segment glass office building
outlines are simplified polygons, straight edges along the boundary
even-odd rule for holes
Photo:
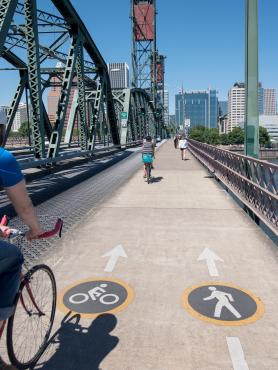
[[[176,121],[178,125],[183,125],[186,120],[190,120],[190,128],[200,125],[209,128],[217,128],[218,122],[218,112],[219,108],[218,105],[217,90],[207,90],[205,91],[194,91],[181,93],[176,96]]]
[[[179,95],[175,95],[175,121],[177,126],[180,126],[184,124],[185,117],[184,112],[184,94],[182,93],[177,94]]]
[[[228,101],[221,101],[217,102],[219,103],[219,114],[220,116],[224,116],[227,115],[228,111]]]

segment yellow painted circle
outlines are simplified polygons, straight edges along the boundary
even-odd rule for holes
[[[59,293],[57,297],[57,306],[60,310],[66,314],[70,313],[79,315],[83,318],[94,318],[102,314],[108,314],[115,313],[119,312],[123,310],[131,303],[134,298],[134,290],[126,283],[121,280],[117,279],[103,278],[88,278],[90,279],[85,279],[77,281],[67,286],[62,290]],[[64,295],[66,294],[68,290],[83,283],[90,282],[95,282],[98,281],[102,281],[113,282],[117,283],[125,288],[127,292],[127,297],[123,303],[113,309],[107,311],[95,313],[81,313],[77,311],[70,310],[63,302]]]
[[[204,282],[204,283],[187,288],[182,295],[181,299],[183,307],[194,317],[203,321],[223,326],[237,326],[246,325],[254,322],[261,318],[264,313],[264,305],[262,301],[256,296],[252,293],[246,289],[240,287],[230,283],[220,282]],[[219,320],[203,315],[194,309],[190,304],[188,300],[189,294],[195,290],[195,289],[207,286],[211,286],[209,285],[213,286],[217,286],[217,285],[230,287],[241,291],[246,294],[254,300],[257,306],[256,312],[251,316],[245,319],[239,320],[237,321]]]

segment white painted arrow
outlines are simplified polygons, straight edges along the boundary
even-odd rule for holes
[[[197,260],[199,261],[206,260],[206,261],[210,276],[219,276],[218,271],[216,267],[215,261],[220,261],[224,262],[223,259],[222,259],[219,257],[212,251],[208,248],[205,248],[203,252],[200,255]]]
[[[110,257],[108,261],[104,270],[104,271],[109,272],[113,271],[114,268],[120,256],[121,257],[127,258],[127,256],[122,246],[120,245],[118,245],[108,252],[101,257]]]
[[[241,344],[239,338],[235,337],[226,337],[226,339],[229,351],[233,366],[234,370],[249,370],[248,364],[247,364]]]

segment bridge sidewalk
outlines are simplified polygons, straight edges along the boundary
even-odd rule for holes
[[[265,234],[257,227],[197,161],[188,152],[186,161],[181,161],[179,150],[174,149],[172,141],[168,141],[159,150],[155,163],[154,182],[149,185],[143,181],[142,171],[138,172],[94,213],[89,213],[84,221],[76,226],[70,234],[66,234],[59,252],[47,262],[53,267],[57,280],[59,293],[70,284],[77,285],[79,280],[92,278],[101,279],[119,279],[129,285],[134,291],[134,299],[121,312],[98,319],[81,318],[82,329],[72,321],[59,327],[66,314],[57,310],[55,329],[60,330],[56,337],[59,343],[52,343],[38,368],[56,370],[69,369],[136,370],[229,370],[233,369],[274,370],[278,368],[278,316],[277,303],[278,250]],[[262,300],[266,310],[260,319],[247,325],[228,326],[226,321],[217,326],[212,320],[201,320],[185,309],[185,295],[181,298],[184,291],[194,285],[203,286],[208,282],[212,285],[218,282],[247,289]],[[211,276],[206,262],[197,260],[206,247],[211,250],[224,261],[216,261],[217,276]],[[107,267],[108,257],[102,257],[117,245],[122,245],[127,256]],[[235,344],[241,343],[244,354]],[[213,299],[210,303],[215,306],[217,301]]]

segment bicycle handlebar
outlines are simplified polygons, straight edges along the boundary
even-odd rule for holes
[[[58,234],[60,238],[62,231],[63,223],[62,219],[58,218],[55,225],[53,229],[46,231],[39,235],[34,239],[38,239],[47,238],[54,236]],[[25,236],[26,233],[21,231],[17,229],[10,229],[11,233],[10,231],[9,237],[24,236]],[[8,222],[8,218],[5,214],[1,219],[0,226],[7,226]]]

